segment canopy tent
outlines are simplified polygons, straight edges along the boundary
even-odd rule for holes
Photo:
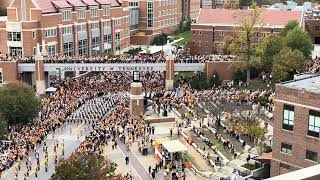
[[[187,149],[179,140],[173,140],[169,141],[166,141],[162,143],[163,147],[170,153],[180,152],[184,152],[188,150]]]
[[[57,88],[51,87],[48,88],[44,91],[48,93],[54,92],[58,89]]]

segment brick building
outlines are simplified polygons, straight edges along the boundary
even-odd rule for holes
[[[177,30],[182,19],[183,20],[196,19],[200,8],[200,0],[161,0],[141,1],[143,0],[131,1],[125,0],[123,2],[124,6],[128,7],[130,12],[130,16],[132,25],[130,26],[131,34],[131,44],[152,44],[154,37],[159,34],[163,33],[170,34]]]
[[[240,26],[241,18],[249,15],[251,10],[238,10],[216,9],[200,9],[199,16],[196,21],[191,27],[192,35],[191,54],[207,54],[216,53],[220,45],[224,43],[224,37],[234,35],[236,26]],[[257,26],[257,38],[261,37],[265,37],[267,34],[280,32],[289,20],[297,20],[302,28],[304,26],[303,13],[300,11],[283,11],[267,10],[263,10],[260,16],[260,21],[262,25]]]
[[[271,165],[271,176],[275,176],[303,168],[315,165],[320,162],[320,114],[320,75],[307,75],[299,79],[278,84],[276,86],[275,93],[276,91],[274,118],[272,158]]]
[[[11,53],[29,55],[35,54],[36,44],[44,42],[49,55],[59,54],[72,55],[95,55],[101,52],[110,51],[117,53],[129,46],[130,42],[129,19],[129,12],[127,8],[122,8],[120,3],[116,0],[99,0],[95,1],[91,0],[53,0],[13,0],[7,9],[7,17],[1,17],[0,22],[0,38],[2,43],[0,45],[0,52],[7,53]]]
[[[320,44],[320,10],[313,10],[308,14],[306,15],[305,26],[306,31],[308,31],[311,39],[314,44]]]
[[[182,19],[196,18],[199,12],[200,4],[200,0],[170,0],[132,1],[124,0],[123,2],[118,0],[13,0],[7,8],[7,16],[0,17],[0,50],[3,54],[8,53],[31,55],[35,54],[36,44],[44,42],[46,48],[49,55],[61,54],[70,55],[96,55],[111,52],[118,54],[122,53],[131,44],[151,44],[155,35],[163,33],[170,34],[177,29]]]

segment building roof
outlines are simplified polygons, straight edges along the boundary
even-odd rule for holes
[[[295,80],[284,82],[279,84],[285,87],[299,90],[303,90],[316,93],[320,93],[320,74],[316,74],[315,76],[306,76],[306,78],[299,78]]]
[[[58,8],[72,8],[72,6],[69,6],[71,5],[67,3],[69,2],[62,0],[54,0],[56,1],[51,1],[52,5],[53,4]]]
[[[86,6],[84,3],[83,4],[81,0],[68,0],[66,1],[70,3],[69,4],[73,5],[75,7],[82,7]]]
[[[249,16],[251,10],[239,10],[217,9],[201,9],[196,24],[204,25],[225,26],[238,26],[241,22],[241,18],[244,17]],[[263,27],[283,27],[291,20],[295,20],[301,24],[302,19],[304,14],[300,11],[285,11],[269,10],[265,9],[261,11],[260,20]]]
[[[39,8],[42,9],[42,13],[53,13],[58,12],[58,9],[63,8],[81,7],[88,6],[97,6],[101,4],[104,5],[110,4],[112,7],[116,7],[121,5],[119,1],[117,0],[34,0],[34,1]]]
[[[320,170],[320,164],[312,166],[287,173],[277,176],[267,179],[270,180],[286,180],[288,179],[293,180],[310,179],[319,179],[320,177],[320,173],[319,168]]]

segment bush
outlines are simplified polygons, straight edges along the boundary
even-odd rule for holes
[[[266,146],[265,149],[265,153],[273,152],[272,151],[272,147],[270,146]]]
[[[130,49],[126,52],[124,53],[132,56],[138,55],[141,51],[142,50],[139,46],[139,48],[134,48]]]
[[[204,89],[208,89],[214,86],[215,85],[220,85],[221,83],[221,82],[217,73],[214,73],[214,75],[211,79],[207,79],[206,73],[202,72],[201,72],[192,77],[191,83],[191,87],[195,89],[201,90]]]
[[[255,165],[256,164],[246,163],[241,166],[251,171],[257,169]]]
[[[154,41],[153,39],[153,44],[160,46],[161,45],[165,45],[168,39],[168,38],[167,34],[162,33],[162,34],[155,36]]]

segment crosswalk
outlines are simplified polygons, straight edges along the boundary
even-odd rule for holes
[[[77,141],[81,142],[85,140],[85,136],[79,136],[67,134],[58,135],[54,135],[54,136],[51,134],[47,136],[47,139],[52,140],[57,140],[72,141]]]

